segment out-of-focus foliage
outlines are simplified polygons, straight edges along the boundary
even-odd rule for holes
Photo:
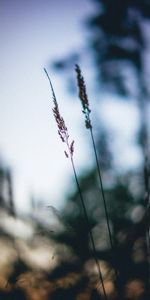
[[[122,74],[126,69],[135,68],[135,72],[134,75],[138,77],[143,76],[144,60],[143,56],[145,47],[146,47],[148,42],[145,36],[146,32],[143,32],[146,30],[144,22],[149,21],[150,15],[150,3],[147,1],[123,1],[115,0],[111,1],[95,0],[97,7],[97,11],[95,15],[93,15],[87,23],[92,34],[90,42],[94,53],[97,69],[101,78],[106,82],[115,83],[118,88],[119,92],[125,93],[126,89],[124,85],[126,77]]]
[[[86,25],[90,36],[86,39],[87,48],[92,55],[93,62],[95,66],[96,76],[98,82],[97,86],[108,90],[113,93],[118,93],[124,96],[124,100],[129,95],[136,99],[138,104],[141,118],[140,119],[141,124],[137,140],[145,154],[148,142],[149,135],[147,115],[147,107],[150,95],[149,82],[149,61],[149,42],[150,20],[150,4],[148,0],[138,1],[139,0],[134,1],[130,0],[126,1],[112,0],[93,0],[93,6],[95,3],[96,12],[86,20]],[[80,56],[72,54],[66,58],[55,62],[54,66],[59,70],[65,70],[69,73],[70,68],[73,69],[73,64],[83,58],[84,54],[82,49]]]
[[[143,158],[148,149],[149,130],[148,126],[149,122],[147,113],[148,109],[150,92],[148,78],[148,63],[150,19],[150,2],[146,0],[142,1],[136,0],[121,1],[117,0],[96,0],[92,2],[96,9],[94,13],[88,17],[85,24],[89,34],[87,37],[86,44],[92,57],[95,68],[95,75],[97,86],[97,92],[106,90],[113,94],[121,95],[123,100],[133,99],[138,106],[140,118],[140,123],[138,135],[135,139],[138,147],[140,147]],[[99,186],[96,167],[86,174],[80,174],[79,181],[85,202],[89,215],[91,226],[96,243],[97,251],[100,258],[109,261],[114,267],[115,263],[120,273],[120,283],[119,283],[121,294],[128,280],[137,276],[139,280],[144,280],[147,288],[148,286],[148,264],[146,254],[146,249],[145,238],[147,229],[146,220],[144,216],[147,203],[144,202],[145,195],[144,186],[144,175],[142,167],[122,174],[114,169],[113,160],[113,155],[109,138],[102,125],[100,120],[94,125],[97,127],[96,138],[96,144],[102,175],[111,229],[115,245],[115,252],[111,252],[101,192]],[[69,224],[74,232],[71,240],[67,231],[61,232],[55,238],[68,243],[83,260],[90,255],[90,246],[87,239],[88,239],[87,229],[84,225],[78,189],[69,197],[62,213],[65,221]],[[72,76],[72,71],[74,68],[74,63],[82,63],[84,49],[78,56],[71,55],[55,63],[54,66],[58,71],[65,71]],[[139,299],[134,295],[122,295],[121,300],[125,297],[133,299]],[[82,238],[86,247],[82,253]],[[144,294],[140,299],[147,299],[148,296]],[[76,248],[76,240],[80,240]],[[115,156],[120,155],[122,153],[115,153]]]

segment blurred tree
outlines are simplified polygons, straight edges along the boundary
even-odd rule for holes
[[[5,173],[4,169],[0,164],[0,206],[1,208],[5,207],[4,192],[4,183]]]
[[[5,166],[4,165],[0,165],[0,208],[2,208],[6,210],[9,214],[14,216],[16,215],[15,210],[14,200],[13,195],[13,188],[12,177],[11,170]]]
[[[148,151],[149,127],[148,110],[150,91],[148,80],[148,63],[149,42],[148,31],[150,28],[150,1],[130,0],[123,1],[117,0],[94,0],[96,7],[95,14],[86,20],[86,25],[90,33],[87,43],[95,65],[95,69],[99,86],[109,89],[112,92],[124,96],[125,101],[130,97],[137,100],[140,114],[140,127],[137,142],[141,149],[144,156]],[[97,128],[96,143],[99,154],[102,172],[105,177],[104,186],[111,223],[115,239],[115,246],[118,247],[117,257],[118,261],[118,268],[124,279],[123,285],[131,275],[131,271],[134,270],[136,275],[137,271],[135,264],[136,259],[132,253],[132,249],[136,239],[143,239],[145,242],[145,227],[144,222],[139,225],[142,218],[142,208],[144,204],[142,192],[142,188],[139,189],[139,171],[131,174],[127,173],[123,176],[113,175],[113,179],[111,182],[111,176],[112,164],[111,149],[108,141],[108,137],[103,127],[96,123]],[[95,167],[90,172],[79,177],[79,180],[89,213],[94,235],[99,249],[108,249],[107,234],[103,226],[105,220],[100,192],[97,177],[97,173]],[[78,198],[80,198],[76,189],[68,199],[67,203],[62,213],[66,221],[74,228],[77,235],[75,240],[74,235],[71,239],[66,231],[61,233],[57,236],[59,240],[67,242],[75,249],[77,254],[82,256],[88,257],[88,235],[86,227],[82,223],[83,221],[81,217]],[[70,71],[75,63],[80,61],[80,55],[71,55],[54,63],[54,67],[58,70],[65,70]],[[147,262],[144,257],[144,273],[143,278],[148,278],[147,272]],[[140,217],[135,209],[137,206],[137,201],[140,205]],[[81,252],[82,242],[84,242],[85,248]],[[145,243],[141,251],[145,254]],[[143,229],[138,230],[139,227]]]
[[[139,142],[142,148],[144,155],[147,151],[149,134],[147,108],[149,100],[150,92],[148,80],[148,71],[147,67],[148,59],[147,57],[149,44],[149,39],[148,32],[150,29],[150,2],[146,0],[141,1],[137,0],[135,1],[131,0],[125,1],[113,0],[94,0],[97,5],[96,14],[87,21],[87,24],[91,32],[91,36],[89,42],[94,55],[93,54],[99,82],[103,81],[104,85],[111,88],[116,88],[116,91],[124,95],[131,95],[137,98],[141,116],[140,123],[141,125],[139,137]]]
[[[140,115],[140,126],[137,141],[141,149],[144,157],[148,151],[149,127],[148,110],[150,91],[148,83],[148,66],[149,40],[150,18],[150,2],[146,0],[141,1],[137,0],[129,0],[125,1],[113,0],[93,0],[93,4],[97,5],[94,15],[87,18],[86,25],[90,34],[87,41],[87,44],[92,55],[99,85],[102,89],[102,86],[111,92],[123,95],[126,101],[129,95],[136,99],[139,107]],[[112,150],[110,147],[108,136],[100,121],[95,124],[97,128],[96,143],[101,167],[103,172],[113,169]],[[127,176],[133,182],[125,188],[130,190],[131,194],[140,201],[144,190],[144,180],[142,180],[141,171],[137,170],[136,174],[127,174]],[[54,67],[59,70],[65,70],[69,72],[75,62],[80,60],[80,55],[76,53],[71,55],[64,59],[58,61],[54,63]],[[139,184],[139,175],[141,180],[140,184],[141,188],[136,196],[135,193]],[[90,174],[85,177],[85,184]],[[124,195],[120,198],[125,199]],[[87,184],[87,189],[90,187]]]
[[[148,112],[148,107],[150,92],[148,79],[150,70],[148,70],[149,62],[148,63],[149,43],[150,17],[150,2],[147,0],[129,0],[125,1],[113,0],[94,0],[96,7],[96,12],[86,20],[86,25],[90,33],[88,40],[88,46],[91,51],[97,74],[97,78],[100,86],[109,89],[112,91],[124,96],[130,95],[136,99],[139,107],[140,115],[140,128],[137,142],[141,147],[144,157],[148,150],[149,127]],[[67,58],[55,62],[54,65],[58,70],[67,70],[67,73],[76,61],[79,60],[81,56],[76,53],[67,56]],[[128,99],[125,96],[124,99]]]
[[[86,25],[90,33],[87,43],[91,54],[95,63],[95,68],[97,76],[97,81],[101,87],[103,82],[103,87],[124,96],[130,95],[136,99],[139,106],[140,114],[140,128],[138,138],[138,143],[140,146],[144,155],[145,155],[147,151],[149,134],[148,119],[148,107],[150,90],[148,84],[147,54],[149,50],[148,46],[149,42],[148,35],[148,31],[150,24],[150,3],[146,0],[142,1],[136,0],[121,1],[117,0],[93,0],[93,2],[96,6],[96,10],[93,16],[87,18]],[[113,169],[112,150],[110,147],[108,136],[100,121],[95,124],[97,128],[96,137],[96,144],[100,161],[100,166],[104,172]],[[70,69],[72,69],[75,62],[80,60],[80,53],[71,54],[71,55],[54,63],[54,67],[58,70],[66,70],[68,75]],[[138,182],[137,178],[139,177],[140,172],[139,171],[135,174],[126,174],[132,180],[133,184],[128,184],[128,188],[135,198],[134,190],[137,190],[137,186],[135,187],[134,181]],[[144,186],[141,179],[141,190],[137,198],[141,201],[141,191],[143,192]],[[90,174],[86,174],[84,178],[86,184]],[[120,186],[120,183],[113,183]],[[89,189],[89,185],[87,184],[86,188]],[[124,195],[120,198],[125,199]],[[128,100],[127,96],[123,98]],[[111,180],[109,176],[107,181]]]

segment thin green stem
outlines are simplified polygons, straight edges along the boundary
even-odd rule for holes
[[[114,250],[114,246],[112,238],[112,235],[109,222],[109,217],[107,207],[105,195],[103,186],[101,173],[100,168],[100,166],[97,153],[96,146],[93,133],[92,127],[90,128],[89,128],[91,136],[93,146],[95,157],[97,169],[98,175],[100,186],[102,196],[103,200],[104,208],[106,219],[107,226],[108,230],[109,237],[111,249],[112,249],[113,253],[115,252]],[[118,273],[116,267],[116,258],[115,261],[115,273],[117,279],[118,277]]]
[[[87,225],[92,246],[93,252],[94,257],[96,265],[97,265],[98,272],[102,287],[104,296],[106,300],[107,300],[107,296],[104,285],[102,274],[100,267],[100,265],[98,261],[96,253],[96,249],[94,240],[92,232],[90,226],[87,212],[86,208],[82,194],[78,179],[76,172],[75,165],[74,167],[74,162],[72,157],[70,157],[73,170],[76,183],[80,198],[84,214]]]
[[[113,249],[113,243],[111,231],[109,222],[109,218],[108,213],[106,201],[104,191],[102,180],[101,172],[100,170],[100,166],[97,153],[94,137],[93,133],[92,128],[90,128],[90,132],[93,146],[95,157],[97,168],[98,175],[101,191],[102,196],[103,200],[104,207],[106,218],[107,225],[108,229],[109,236],[111,248]]]

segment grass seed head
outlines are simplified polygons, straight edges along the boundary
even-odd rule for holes
[[[60,113],[59,108],[56,97],[53,87],[52,83],[48,74],[47,70],[44,67],[44,70],[48,78],[50,85],[52,93],[53,101],[54,105],[53,109],[52,109],[55,120],[57,125],[58,131],[58,133],[62,141],[62,142],[66,143],[68,149],[68,153],[67,151],[64,151],[65,154],[67,158],[68,158],[70,154],[70,157],[73,157],[74,149],[74,142],[73,140],[70,144],[69,141],[69,136],[67,127],[63,118]],[[69,151],[69,155],[68,154]]]
[[[90,113],[91,111],[89,107],[89,103],[87,94],[86,89],[86,87],[83,76],[82,75],[80,67],[76,64],[75,66],[75,70],[77,74],[77,83],[79,91],[79,94],[78,94],[81,101],[82,106],[83,108],[82,112],[84,113],[85,117],[85,124],[87,129],[92,128],[90,117]]]

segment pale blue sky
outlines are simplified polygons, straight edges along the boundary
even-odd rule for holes
[[[16,204],[19,209],[27,210],[29,206],[29,196],[33,193],[38,196],[43,196],[49,204],[58,207],[63,204],[64,192],[72,189],[71,182],[72,169],[69,162],[63,154],[64,145],[60,142],[51,109],[52,105],[50,103],[51,95],[47,79],[43,71],[43,67],[47,67],[55,58],[60,58],[73,50],[77,50],[84,45],[84,40],[85,34],[81,22],[85,16],[91,13],[93,6],[90,0],[78,0],[74,1],[68,0],[4,0],[0,2],[0,42],[1,46],[0,53],[0,125],[0,155],[8,165],[12,167],[14,178],[14,189]],[[70,95],[66,93],[63,80],[51,69],[51,77],[59,103],[71,136],[75,141],[75,162],[78,170],[85,167],[90,167],[92,163],[90,156],[90,151],[84,142],[85,140],[79,129],[82,124],[79,101],[75,102],[70,101]],[[130,125],[127,120],[130,113],[132,118],[137,117],[137,112],[132,104],[130,108],[125,104],[123,110],[124,118],[118,111],[116,118],[122,122],[119,128],[125,124],[125,131],[129,132]],[[110,109],[105,112],[103,104],[101,107],[103,114],[109,122],[112,128],[111,120],[114,120],[118,105],[116,100],[113,107],[109,102]],[[139,155],[134,153],[130,155],[131,164],[137,161]],[[124,153],[125,157],[128,155]]]
[[[14,174],[15,197],[18,208],[23,209],[28,208],[29,196],[32,192],[47,199],[50,204],[59,205],[63,200],[62,193],[68,185],[71,172],[70,166],[63,153],[63,146],[59,140],[51,111],[50,101],[51,96],[47,79],[43,71],[43,67],[45,67],[56,58],[62,57],[71,51],[77,49],[83,45],[84,37],[81,22],[84,16],[91,12],[92,6],[89,0],[78,0],[74,1],[66,0],[25,0],[6,0],[0,2],[0,41],[1,47],[0,54],[0,101],[1,105],[0,116],[0,154],[6,163],[11,166]],[[78,120],[78,114],[75,114],[76,108],[76,104],[71,103],[70,107],[69,100],[70,95],[65,95],[65,89],[55,73],[51,71],[51,76],[58,98],[68,104],[67,109],[64,109],[68,122],[72,119],[71,129],[72,134],[77,135],[77,131],[72,124]],[[83,165],[86,157],[82,152],[77,154],[77,164]]]

